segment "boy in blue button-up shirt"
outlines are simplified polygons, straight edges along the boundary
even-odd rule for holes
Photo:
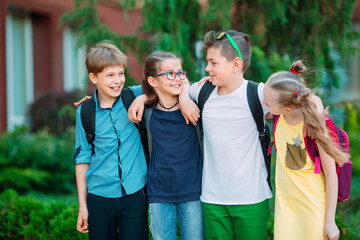
[[[76,165],[76,177],[79,201],[79,213],[77,223],[77,231],[84,233],[89,232],[89,239],[146,239],[148,235],[147,216],[147,205],[145,196],[142,190],[146,181],[147,168],[139,133],[132,122],[128,121],[127,112],[123,105],[120,94],[125,82],[124,70],[127,64],[127,57],[115,46],[109,43],[103,42],[90,50],[86,60],[86,65],[91,82],[97,86],[94,96],[96,107],[95,135],[94,146],[95,154],[92,153],[92,146],[87,142],[80,114],[81,106],[77,109],[76,130],[76,151],[74,157],[74,161]],[[131,88],[137,97],[142,94],[141,86]]]

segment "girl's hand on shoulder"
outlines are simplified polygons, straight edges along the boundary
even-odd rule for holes
[[[200,111],[196,103],[191,100],[190,97],[181,97],[180,99],[179,97],[180,109],[184,117],[187,125],[190,121],[195,127],[196,125],[196,123],[200,116]]]
[[[90,96],[85,96],[84,98],[79,101],[74,103],[75,108],[76,107],[79,107],[82,103],[91,98]]]
[[[326,224],[325,222],[324,231],[324,238],[327,240],[337,240],[339,238],[340,232],[335,222],[335,221],[330,224]]]
[[[133,101],[128,110],[128,118],[131,122],[138,123],[141,121],[144,109],[144,106],[147,100],[146,96],[144,95],[140,95]]]
[[[80,233],[85,233],[89,232],[88,227],[89,229],[88,220],[88,212],[87,208],[79,208],[79,212],[77,220],[77,231],[82,232]]]
[[[207,81],[211,82],[212,80],[210,76],[205,76],[207,77],[203,77],[198,83],[198,86],[200,86]]]

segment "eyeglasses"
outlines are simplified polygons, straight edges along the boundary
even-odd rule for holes
[[[152,76],[155,77],[165,75],[166,75],[169,80],[175,80],[177,75],[180,78],[178,79],[184,80],[186,77],[187,73],[184,71],[177,72],[169,71],[167,72],[159,73],[159,74]]]
[[[242,56],[240,51],[238,47],[232,37],[226,32],[220,32],[216,35],[215,36],[216,40],[220,40],[226,35],[230,42],[234,48],[236,51],[237,49],[237,51],[239,55],[239,57],[242,61]]]

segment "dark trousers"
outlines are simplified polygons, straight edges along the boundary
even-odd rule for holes
[[[143,189],[133,194],[118,198],[105,198],[92,194],[88,194],[87,200],[89,215],[89,240],[144,240],[148,239],[148,218],[147,211],[148,207],[145,195]]]

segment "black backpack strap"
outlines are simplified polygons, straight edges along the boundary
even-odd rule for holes
[[[144,119],[144,115],[143,113],[143,117],[140,123],[136,124],[135,125],[135,126],[138,130],[140,134],[140,137],[147,165],[148,164],[149,164],[150,159],[148,143],[146,125],[145,127]],[[124,106],[127,112],[130,106],[135,99],[136,97],[133,91],[129,88],[123,88],[120,95]]]
[[[211,82],[207,81],[208,82],[205,82],[199,93],[198,98],[198,106],[200,110],[200,113],[202,113],[205,103],[211,94],[215,87]]]
[[[198,97],[198,105],[200,112],[200,117],[198,120],[196,128],[201,152],[203,157],[204,157],[203,146],[203,140],[202,142],[203,137],[203,133],[202,114],[203,110],[206,102],[213,91],[215,87],[211,82],[207,81],[208,82],[205,82],[200,91]]]
[[[136,97],[133,91],[129,88],[123,88],[121,92],[121,95],[120,95],[123,102],[124,108],[125,106],[126,111],[128,111],[128,109],[132,103],[135,99]]]
[[[94,155],[94,144],[93,142],[95,138],[95,120],[96,104],[94,98],[91,98],[82,103],[80,112],[81,120],[85,133],[88,143],[92,145],[92,152]]]
[[[268,147],[270,143],[270,135],[268,123],[264,121],[264,115],[262,106],[259,99],[258,92],[258,83],[256,83],[252,81],[248,81],[247,92],[247,97],[249,106],[253,117],[256,123],[257,129],[259,133],[259,138],[261,145],[263,153],[265,163],[268,174],[267,180],[269,185],[270,189],[272,189],[270,180],[271,166],[271,155],[268,155]]]
[[[147,138],[148,144],[149,154],[151,157],[152,147],[152,136],[150,130],[150,121],[153,109],[152,107],[148,107],[150,108],[145,108],[144,114],[145,118],[144,119],[147,132]]]
[[[198,105],[200,112],[200,117],[197,125],[199,125],[198,130],[199,134],[200,133],[202,139],[203,134],[202,115],[203,110],[206,102],[213,91],[215,87],[211,82],[207,81],[208,82],[205,82],[200,91],[198,97]]]

